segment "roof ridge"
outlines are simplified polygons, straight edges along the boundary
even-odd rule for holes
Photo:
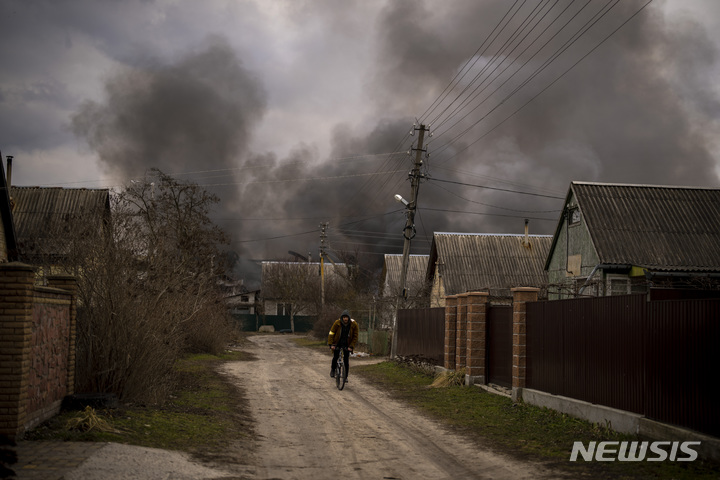
[[[459,235],[482,236],[496,236],[519,237],[523,237],[526,235],[523,233],[514,234],[508,233],[473,233],[451,232],[434,232],[435,235]],[[528,234],[528,237],[538,238],[547,237],[553,238],[553,235],[539,234]]]
[[[720,187],[685,186],[673,185],[664,185],[642,184],[611,183],[606,182],[571,181],[571,184],[578,185],[612,186],[619,187],[628,187],[651,188],[673,189],[700,190],[720,190]]]

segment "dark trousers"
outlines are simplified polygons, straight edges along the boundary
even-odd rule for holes
[[[333,351],[333,356],[331,368],[333,372],[337,365],[337,363],[341,349],[340,347],[336,347]],[[346,348],[344,351],[344,355],[345,375],[347,376],[349,369],[349,350]]]

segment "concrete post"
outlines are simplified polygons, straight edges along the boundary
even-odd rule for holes
[[[15,262],[0,265],[0,379],[0,433],[14,440],[23,435],[27,411],[30,365],[30,355],[32,332],[32,309],[35,272],[31,266]]]
[[[513,401],[518,401],[522,396],[522,390],[526,385],[526,366],[527,354],[526,331],[526,303],[537,301],[539,289],[532,287],[518,287],[512,289],[513,299],[513,352],[512,375],[512,397]]]
[[[444,356],[444,368],[451,370],[455,370],[456,366],[456,349],[457,315],[457,309],[458,299],[456,295],[454,295],[445,297],[445,333]]]
[[[481,384],[486,384],[486,316],[489,293],[485,292],[473,292],[467,294],[467,335],[466,372],[465,381],[466,385]]]

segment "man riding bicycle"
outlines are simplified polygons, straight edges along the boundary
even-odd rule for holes
[[[331,328],[328,339],[328,344],[333,351],[333,357],[331,367],[331,377],[335,377],[335,371],[340,351],[344,351],[345,378],[346,380],[349,369],[349,354],[353,351],[358,339],[359,329],[357,322],[351,318],[349,312],[346,310],[342,312],[341,318],[335,321]]]

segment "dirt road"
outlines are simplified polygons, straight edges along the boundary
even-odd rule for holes
[[[240,380],[255,417],[257,432],[260,436],[254,475],[260,479],[328,479],[332,478],[371,479],[466,479],[478,478],[509,479],[552,477],[537,466],[495,454],[462,438],[400,403],[394,401],[353,374],[353,367],[373,360],[351,359],[350,381],[343,391],[338,391],[330,375],[330,357],[316,351],[295,345],[288,336],[250,336],[251,345],[246,349],[258,357],[257,361],[228,363],[225,368],[226,373]]]

